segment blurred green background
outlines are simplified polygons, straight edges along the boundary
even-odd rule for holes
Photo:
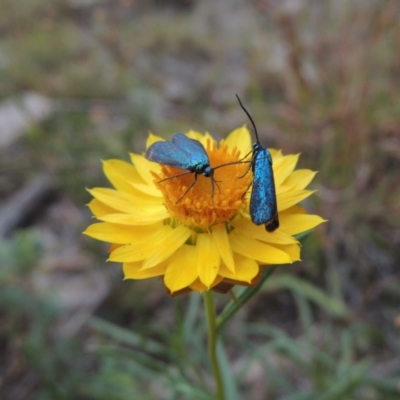
[[[86,205],[90,199],[85,187],[108,186],[102,172],[101,159],[116,158],[128,160],[128,152],[142,152],[148,131],[167,137],[191,129],[210,132],[219,139],[248,120],[236,102],[235,93],[239,94],[255,120],[264,145],[283,149],[284,153],[301,153],[300,166],[320,171],[311,187],[318,190],[304,207],[330,220],[303,241],[302,262],[278,269],[267,286],[231,322],[224,335],[229,363],[239,383],[237,398],[301,400],[400,399],[400,50],[400,10],[398,0],[347,1],[343,0],[253,0],[151,0],[2,0],[0,21],[0,399],[208,399],[201,389],[210,385],[201,342],[204,329],[199,295],[171,300],[158,280],[122,282],[121,266],[105,263],[107,247],[80,234],[91,221]],[[223,296],[217,298],[221,306],[228,300]],[[200,388],[196,394],[190,385]]]

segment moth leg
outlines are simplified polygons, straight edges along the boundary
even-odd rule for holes
[[[194,179],[192,183],[182,196],[177,200],[176,204],[178,204],[186,195],[189,191],[195,184],[197,182],[197,178],[198,174],[196,173],[194,173],[195,175]],[[187,173],[178,175],[179,176],[184,175]],[[190,171],[189,173],[191,173]]]

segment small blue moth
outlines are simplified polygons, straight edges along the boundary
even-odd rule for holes
[[[279,227],[279,221],[277,209],[277,204],[274,177],[272,166],[272,158],[269,151],[261,145],[256,127],[254,122],[248,111],[246,110],[237,94],[236,94],[239,104],[250,120],[256,137],[256,141],[253,145],[253,154],[251,163],[251,167],[253,172],[253,177],[252,190],[250,200],[250,214],[252,222],[257,225],[265,224],[266,230],[271,233]]]
[[[152,144],[146,151],[145,156],[148,160],[156,162],[160,164],[182,169],[186,169],[188,171],[161,180],[160,182],[170,179],[193,173],[195,174],[193,182],[177,202],[178,203],[196,183],[198,174],[211,178],[212,192],[212,198],[214,194],[214,184],[218,185],[213,175],[216,168],[211,168],[209,158],[204,147],[199,141],[189,138],[181,133],[177,133],[172,137],[171,141],[159,141]]]

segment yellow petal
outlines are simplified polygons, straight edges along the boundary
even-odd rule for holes
[[[192,130],[190,130],[185,134],[188,138],[193,139],[202,142],[203,138],[204,140],[204,135],[198,131]],[[206,142],[202,143],[204,145],[205,143]]]
[[[301,245],[296,243],[297,244],[285,245],[274,245],[276,248],[286,253],[289,257],[291,261],[290,262],[292,263],[301,260],[300,255]]]
[[[280,158],[284,157],[281,150],[276,149],[272,148],[268,148],[269,151],[273,159],[273,162],[277,161]]]
[[[95,188],[93,189],[87,189],[90,194],[101,202],[110,207],[116,210],[121,211],[127,213],[135,213],[137,205],[135,200],[142,202],[144,201],[129,194],[112,189],[106,188]]]
[[[285,156],[281,158],[276,158],[273,163],[274,178],[276,187],[279,187],[285,180],[293,171],[298,161],[299,154],[295,155],[291,155]]]
[[[100,220],[107,222],[126,225],[134,225],[136,226],[153,224],[159,222],[168,218],[169,214],[164,205],[158,205],[160,206],[138,207],[135,213],[130,214],[120,213],[109,214],[97,218]]]
[[[137,190],[148,196],[159,198],[162,198],[162,194],[160,190],[155,185],[153,180],[153,184],[148,184],[144,183],[144,184],[139,183],[131,182],[131,185]]]
[[[142,270],[142,262],[132,262],[130,263],[124,263],[123,265],[124,279],[144,279],[151,278],[163,275],[166,269],[166,263],[163,263],[155,267],[148,269]]]
[[[265,225],[258,226],[251,222],[251,220],[247,218],[239,218],[232,220],[231,224],[240,232],[254,239],[260,240],[268,243],[275,244],[293,244],[297,243],[297,240],[287,233],[282,231],[278,229],[273,232],[269,232],[265,230]]]
[[[203,146],[205,148],[207,148],[207,140],[212,136],[206,134],[206,135],[199,132],[197,131],[191,130],[185,133],[185,134],[188,138],[199,141]]]
[[[121,246],[110,253],[109,261],[129,263],[134,262],[141,262],[143,267],[143,262],[152,252],[154,245],[153,241],[150,239],[146,241],[142,240],[138,240],[134,242]]]
[[[117,210],[109,206],[108,206],[96,199],[92,199],[88,206],[90,210],[94,216],[99,218],[100,217],[109,214],[116,213]]]
[[[209,144],[209,142],[211,146],[214,141],[215,143],[215,139],[207,132],[204,134],[201,133],[197,131],[191,130],[184,134],[191,139],[193,139],[199,141],[203,146],[206,150],[208,148]]]
[[[295,190],[295,189],[293,185],[280,184],[279,186],[275,186],[276,192],[276,194],[277,198],[288,192],[293,192],[291,191]]]
[[[196,262],[196,250],[195,246],[187,245],[183,245],[170,257],[164,278],[164,283],[172,293],[190,286],[198,277]]]
[[[310,170],[306,169],[298,169],[300,170],[293,171],[282,184],[286,186],[286,185],[292,187],[297,190],[303,189],[308,186],[308,184],[312,181],[315,176],[317,172],[315,171]]]
[[[207,287],[198,279],[190,285],[190,287],[191,289],[200,293],[201,293],[208,290],[208,287]]]
[[[160,141],[165,141],[165,139],[159,136],[152,134],[154,133],[149,132],[149,135],[146,141],[146,149],[152,145],[154,143]]]
[[[206,291],[220,283],[223,279],[223,277],[219,276],[217,276],[212,284],[208,287],[201,282],[200,279],[196,279],[196,281],[191,284],[190,287],[193,290],[201,293],[202,292]]]
[[[290,258],[287,254],[273,246],[266,244],[251,238],[240,232],[234,230],[229,236],[230,241],[232,249],[234,252],[246,257],[256,260],[262,264],[283,264],[291,262]]]
[[[154,177],[151,172],[152,171],[156,173],[160,173],[161,169],[160,164],[147,160],[145,157],[137,154],[131,153],[130,155],[131,159],[137,170],[139,174],[148,185],[154,185]]]
[[[309,230],[327,221],[317,215],[301,214],[281,214],[280,217],[280,229],[291,235],[295,235]]]
[[[96,223],[89,226],[83,233],[84,234],[99,240],[111,243],[124,244],[137,241],[142,239],[147,236],[151,237],[156,234],[162,225],[156,224],[149,226],[141,227],[137,227],[133,228],[129,226],[113,224],[103,222],[101,223]]]
[[[115,159],[111,159],[109,160],[103,161],[103,170],[107,178],[118,191],[126,192],[127,193],[136,192],[132,186],[129,182],[134,181],[141,183],[143,183],[142,179],[139,175],[135,167],[131,164],[121,160]]]
[[[121,160],[107,160],[103,162],[103,170],[108,179],[116,189],[122,192],[128,193],[135,196],[135,201],[140,198],[144,201],[153,201],[153,197],[162,197],[159,189],[155,186],[153,181],[149,184],[145,182],[133,165]]]
[[[197,237],[196,247],[197,259],[197,270],[200,281],[207,287],[209,288],[217,276],[218,274],[220,262],[220,258],[217,247],[214,240],[210,234],[198,234]]]
[[[152,252],[147,256],[145,261],[143,264],[143,268],[150,268],[160,263],[165,260],[178,250],[188,239],[193,233],[193,231],[185,226],[181,225],[176,228],[173,228],[169,226],[164,226],[163,230],[163,234],[158,236],[156,240],[152,243],[153,247]]]
[[[308,190],[293,190],[295,191],[290,191],[282,194],[278,194],[277,199],[278,206],[278,210],[279,212],[283,211],[288,208],[289,208],[305,199],[315,192],[316,191]]]
[[[143,234],[135,240],[116,249],[111,252],[109,259],[110,261],[123,262],[138,262],[146,259],[152,255],[155,247],[155,243],[158,245],[163,239],[171,233],[174,229],[169,226],[166,226],[162,224],[154,224],[153,226],[135,227],[129,229],[139,232],[143,231]],[[150,266],[146,265],[146,262],[143,262],[142,267],[143,268],[154,266],[155,264]],[[149,227],[155,227],[158,229],[149,230]],[[148,229],[147,235],[146,233],[146,229]]]
[[[225,142],[231,150],[236,146],[240,151],[240,156],[243,157],[249,153],[252,149],[251,135],[246,125],[241,126],[243,127],[238,128],[231,132],[225,140]]]
[[[222,260],[228,269],[233,273],[235,272],[235,265],[233,257],[233,254],[231,249],[225,224],[219,224],[212,227],[212,234],[217,248]]]
[[[221,265],[219,274],[225,278],[249,283],[256,277],[259,271],[259,266],[255,260],[250,258],[245,257],[238,254],[235,254],[234,260],[236,269],[235,267],[236,272],[233,272],[226,267],[225,265]]]
[[[307,214],[307,212],[303,207],[296,205],[284,210],[279,214],[280,216],[286,214]]]

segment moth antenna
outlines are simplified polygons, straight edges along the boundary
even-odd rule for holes
[[[235,92],[235,96],[236,96],[241,107],[248,117],[251,122],[251,123],[253,127],[254,131],[257,141],[257,143],[260,143],[257,129],[253,120],[251,116],[244,106],[243,105],[238,95]]]

